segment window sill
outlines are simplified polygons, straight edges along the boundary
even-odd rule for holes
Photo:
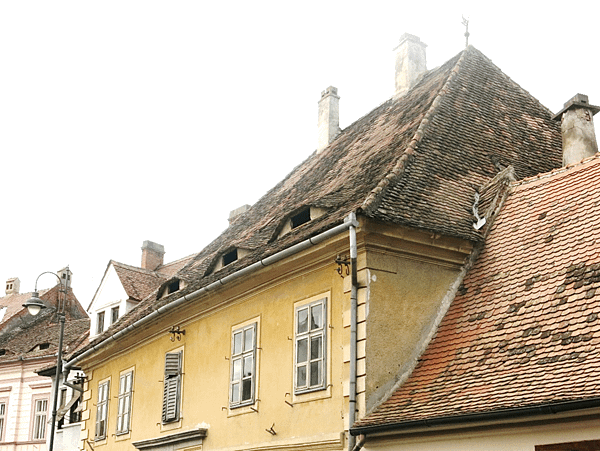
[[[295,393],[292,398],[292,403],[297,404],[317,400],[324,399],[332,397],[331,385],[329,385],[324,389],[319,389],[310,391]]]
[[[233,417],[246,414],[253,413],[258,413],[257,403],[255,402],[256,403],[241,406],[231,407],[228,408],[228,413],[227,417]]]
[[[168,431],[176,429],[180,429],[182,426],[182,421],[183,417],[179,417],[181,418],[177,421],[166,423],[161,423],[160,426],[160,430],[161,432],[166,431]]]
[[[128,440],[131,438],[131,431],[127,431],[129,432],[125,432],[117,433],[115,437],[115,441],[119,441]]]

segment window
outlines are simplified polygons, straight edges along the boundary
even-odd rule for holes
[[[105,313],[104,311],[97,313],[97,323],[96,332],[97,334],[101,334],[104,330],[104,323]]]
[[[294,384],[296,393],[300,393],[324,389],[326,388],[326,368],[325,364],[326,334],[326,298],[325,298],[295,308],[295,367]]]
[[[102,382],[98,386],[98,399],[96,407],[95,440],[101,440],[106,438],[107,434],[108,405],[109,397],[110,379]]]
[[[233,331],[232,338],[231,365],[230,390],[230,407],[233,408],[254,403],[255,379],[256,341],[256,335],[257,323],[253,323],[249,325]]]
[[[238,258],[238,254],[237,249],[234,249],[223,255],[223,266],[226,266],[231,263],[237,260]]]
[[[38,399],[34,401],[34,410],[33,427],[32,440],[44,440],[45,438],[48,401],[48,399]]]
[[[5,401],[1,401],[0,404],[0,441],[4,441],[4,432],[6,421],[6,409],[7,405]]]
[[[175,292],[179,290],[180,288],[180,282],[178,278],[170,283],[169,284],[167,288],[167,294],[170,294]]]
[[[310,208],[305,208],[290,218],[291,220],[291,228],[293,229],[297,227],[310,221],[311,219]]]
[[[119,316],[119,306],[118,306],[111,308],[111,324],[113,324],[118,320]]]
[[[117,417],[117,428],[116,433],[121,434],[129,432],[131,408],[132,391],[133,383],[133,370],[120,375]]]
[[[182,369],[182,351],[167,353],[165,357],[165,370],[164,379],[163,400],[162,419],[163,423],[175,422],[179,420],[180,416],[181,377]]]

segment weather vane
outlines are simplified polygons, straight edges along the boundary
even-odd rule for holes
[[[470,33],[469,34],[468,28],[469,20],[462,16],[462,25],[466,26],[465,27],[465,31],[464,35],[466,40],[465,47],[468,47],[468,41]]]

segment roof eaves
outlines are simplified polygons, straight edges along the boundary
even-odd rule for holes
[[[509,420],[516,420],[531,417],[590,409],[600,408],[600,398],[594,396],[594,398],[566,401],[552,402],[529,406],[475,413],[437,417],[427,419],[411,420],[394,423],[359,426],[350,428],[350,433],[355,436],[363,434],[365,435],[379,433],[404,431],[421,427],[432,428],[439,426],[463,425],[483,422]]]

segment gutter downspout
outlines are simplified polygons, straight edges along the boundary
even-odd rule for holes
[[[355,213],[351,212],[344,220],[344,223],[334,227],[326,231],[263,259],[224,277],[210,284],[160,307],[149,314],[141,318],[132,324],[101,341],[84,352],[64,364],[63,368],[68,369],[84,358],[97,351],[110,340],[116,340],[131,331],[140,327],[153,320],[157,317],[187,302],[192,301],[204,294],[218,288],[247,274],[277,262],[287,257],[300,252],[324,241],[329,238],[342,232],[351,227],[354,228],[358,226]]]
[[[354,225],[350,225],[349,230],[351,268],[351,313],[350,346],[350,364],[349,387],[349,431],[356,419],[356,400],[357,392],[356,388],[357,380],[357,292],[358,287],[357,276],[357,246],[356,229]],[[353,451],[357,438],[349,433],[348,446],[348,451]]]

